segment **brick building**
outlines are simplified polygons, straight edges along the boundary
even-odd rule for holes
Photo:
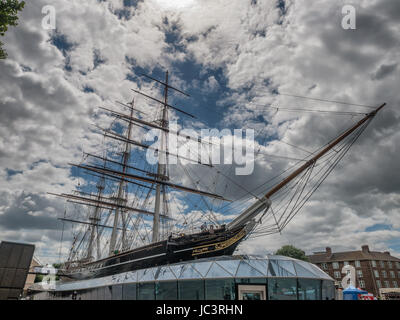
[[[340,273],[344,265],[349,264],[355,267],[356,271],[356,286],[365,290],[378,296],[380,288],[400,288],[400,259],[390,255],[390,252],[380,252],[370,251],[368,245],[363,245],[360,251],[353,251],[332,253],[331,248],[327,247],[325,252],[316,252],[312,255],[308,256],[311,262],[315,264],[336,280],[337,285],[341,288],[341,280],[345,275]]]
[[[28,288],[33,285],[37,274],[31,273],[29,275],[28,273],[26,280],[23,291],[23,295],[26,296]],[[30,265],[29,272],[34,272],[34,268],[36,267],[40,267],[40,264],[35,260],[37,259],[33,258]]]

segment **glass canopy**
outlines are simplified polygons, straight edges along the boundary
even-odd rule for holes
[[[332,278],[316,266],[310,263],[282,256],[268,255],[270,256],[257,256],[241,255],[239,256],[225,256],[201,259],[134,271],[127,272],[105,277],[71,282],[56,282],[55,291],[66,291],[83,289],[121,284],[132,283],[158,282],[176,280],[184,280],[238,278],[271,278],[275,277],[286,278],[305,278],[335,281]]]

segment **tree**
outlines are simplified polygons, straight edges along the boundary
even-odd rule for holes
[[[61,267],[61,263],[53,263],[52,266],[56,269],[60,269]]]
[[[297,259],[305,261],[309,261],[308,257],[305,254],[305,252],[291,245],[285,245],[275,252],[275,255],[279,255],[286,256]]]
[[[57,270],[61,268],[61,263],[53,263],[52,265],[56,270],[57,268]],[[55,279],[57,282],[59,280],[59,276],[57,275]]]
[[[25,1],[11,0],[0,0],[0,36],[4,36],[6,31],[8,30],[8,26],[16,26],[18,23],[18,15],[17,17],[18,12],[22,10],[25,4]],[[3,44],[0,40],[0,59],[4,59],[7,57],[7,53],[2,48]]]
[[[35,278],[34,283],[42,282],[44,276],[40,274],[36,274]]]

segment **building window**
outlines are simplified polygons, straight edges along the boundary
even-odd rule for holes
[[[137,300],[155,300],[155,284],[153,283],[138,283],[137,290]]]
[[[112,300],[112,286],[108,286],[106,287],[105,288],[105,300]]]
[[[242,284],[265,284],[267,283],[267,279],[265,278],[236,278],[235,281],[235,283]]]
[[[388,268],[390,268],[391,270],[392,266],[392,262],[390,261],[388,261],[387,264],[388,264]]]
[[[395,278],[395,272],[394,271],[390,271],[390,276],[391,278]]]
[[[205,289],[206,299],[209,300],[234,300],[235,298],[235,284],[233,279],[229,279],[225,280],[206,280],[205,285]]]
[[[365,288],[365,281],[363,280],[359,280],[359,284],[360,288]]]
[[[307,279],[298,279],[298,299],[301,300],[321,300],[321,280]]]
[[[98,291],[97,292],[97,298],[95,299],[100,300],[105,300],[105,288],[103,287],[101,287],[94,290]]]
[[[389,288],[390,286],[389,281],[384,281],[384,284],[385,288]]]
[[[381,282],[382,281],[378,280],[376,282],[378,288],[381,288],[382,287]]]
[[[178,294],[177,282],[175,281],[170,281],[166,282],[160,282],[156,283],[155,287],[156,289],[156,300],[177,300]]]
[[[374,276],[377,278],[379,278],[379,272],[376,270],[374,270]]]
[[[83,300],[91,300],[91,298],[90,294],[91,290],[81,290],[80,293],[80,297],[79,295],[78,300],[80,299]],[[53,293],[54,298],[51,299],[56,299],[56,293]]]
[[[122,290],[123,300],[135,300],[137,299],[136,288],[136,284],[124,284]]]
[[[380,265],[382,269],[383,268],[385,267],[384,261],[380,261]]]
[[[357,270],[357,275],[360,279],[361,278],[363,277],[363,273],[362,270]]]
[[[400,278],[400,270],[398,273],[398,278]]]
[[[383,278],[387,278],[387,272],[384,270],[382,270],[382,276]]]
[[[398,286],[397,281],[393,281],[393,286],[394,288],[398,288]]]
[[[338,262],[334,262],[332,263],[333,269],[339,269],[339,263]]]
[[[183,281],[178,281],[178,288],[179,300],[204,300],[204,281],[202,280],[185,280]]]
[[[322,281],[322,300],[334,300],[335,298],[335,287],[332,285],[331,281],[323,280]]]
[[[344,261],[344,266],[349,265],[349,262],[348,261]]]
[[[373,260],[371,261],[372,267],[376,267],[377,265],[375,260]]]
[[[293,279],[287,278],[289,279],[274,279],[272,278],[268,280],[268,299],[271,300],[297,300],[297,280],[292,278]]]
[[[334,271],[334,276],[336,279],[340,279],[341,277],[341,273],[338,271]]]
[[[122,300],[123,298],[123,285],[116,285],[112,286],[112,300]]]
[[[326,270],[328,269],[328,264],[326,263],[321,263],[321,269]]]
[[[355,263],[355,267],[356,267],[360,268],[361,266],[361,265],[360,261],[356,260]]]
[[[396,262],[396,266],[399,270],[400,268],[400,262]]]

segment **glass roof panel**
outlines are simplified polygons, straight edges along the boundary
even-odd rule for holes
[[[251,266],[261,273],[265,276],[267,276],[268,272],[268,260],[254,259],[250,260],[245,261]]]
[[[138,273],[137,271],[132,271],[120,275],[124,277],[120,277],[117,281],[117,279],[113,279],[113,282],[135,282],[137,281]]]
[[[276,260],[269,260],[268,267],[268,276],[278,276],[280,272],[279,271],[280,267],[278,265]]]
[[[303,265],[305,265],[300,262],[302,261],[294,261],[294,263],[296,271],[298,277],[308,277],[315,278],[316,276],[316,274],[309,270],[309,268],[307,265],[307,263],[304,267]]]
[[[313,264],[308,264],[310,270],[311,270],[319,277],[331,280],[330,276],[322,270]]]
[[[206,278],[220,278],[229,277],[230,275],[227,271],[217,264],[215,263],[213,263],[210,268],[206,276]]]
[[[155,277],[155,269],[157,268],[149,268],[151,269],[147,269],[139,270],[138,273],[138,281],[154,281]]]
[[[268,255],[268,259],[273,260],[297,260],[290,257],[278,255]]]
[[[283,276],[296,276],[296,272],[293,263],[293,261],[287,260],[280,260],[279,259],[278,264],[281,270]]]
[[[235,276],[236,273],[240,262],[240,260],[228,260],[224,261],[220,260],[222,261],[215,262],[219,265],[228,272],[229,272],[231,276]]]
[[[175,275],[178,280],[182,272],[186,265],[187,264],[183,264],[179,265],[171,265],[170,268]]]
[[[187,264],[184,269],[183,269],[181,274],[179,278],[180,279],[197,279],[202,278],[202,277],[199,272],[196,271],[192,266],[193,265]]]
[[[157,280],[175,280],[176,278],[175,274],[172,272],[168,266],[163,266],[165,267],[160,267],[160,268],[157,275]]]
[[[279,259],[271,259],[250,257],[237,258],[239,257],[226,257],[212,258],[208,258],[180,263],[135,271],[131,271],[106,277],[78,281],[65,283],[57,283],[56,291],[74,290],[121,283],[144,282],[158,280],[162,281],[179,279],[226,278],[236,277],[241,278],[284,277],[294,277],[315,278],[324,279],[332,281],[330,277],[316,266],[304,261],[292,259],[283,259],[286,257],[279,257]]]
[[[209,262],[193,262],[192,265],[195,269],[196,270],[204,277],[205,277],[207,273],[211,266],[212,262],[208,261]]]
[[[263,277],[264,275],[259,271],[251,266],[246,262],[245,261],[241,261],[238,269],[236,275],[236,277]]]

